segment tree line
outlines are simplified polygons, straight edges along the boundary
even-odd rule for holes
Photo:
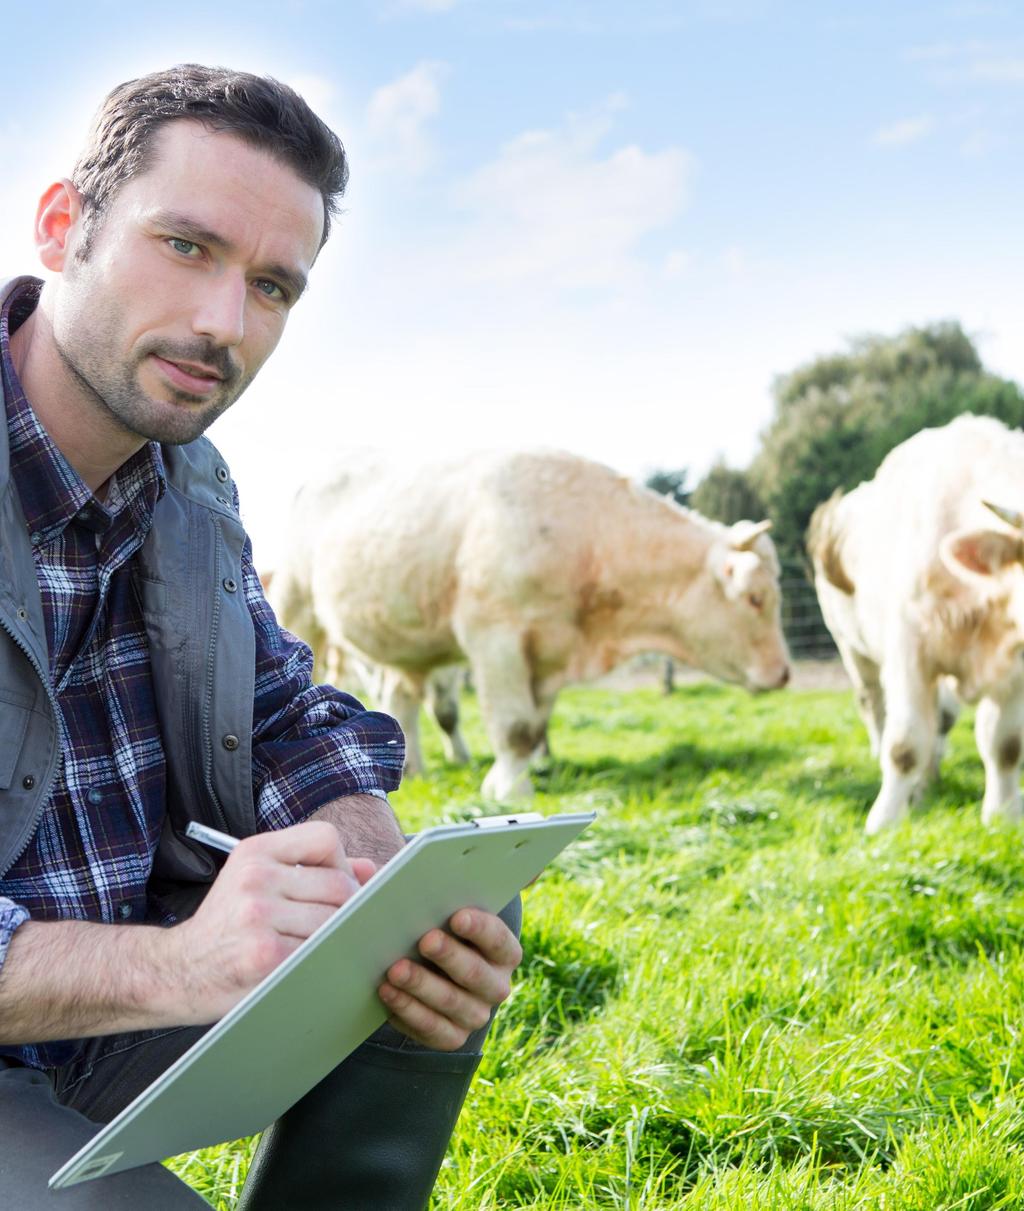
[[[846,351],[815,358],[773,381],[773,416],[760,436],[758,449],[748,468],[734,468],[719,460],[691,491],[687,488],[687,469],[654,471],[646,484],[711,518],[730,524],[743,518],[771,517],[775,541],[782,559],[802,559],[805,533],[813,509],[837,488],[847,490],[872,477],[887,452],[921,429],[944,425],[963,412],[996,416],[1010,427],[1024,427],[1024,395],[1017,384],[985,370],[973,341],[955,321],[908,328],[894,336],[868,335],[851,340]]]

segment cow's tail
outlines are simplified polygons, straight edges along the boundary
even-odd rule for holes
[[[838,518],[838,506],[843,496],[842,489],[837,489],[831,497],[817,506],[812,515],[807,532],[807,550],[816,573],[823,575],[828,582],[845,593],[853,595],[855,587],[843,564],[841,550],[841,530]]]

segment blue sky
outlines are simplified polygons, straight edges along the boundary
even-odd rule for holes
[[[2,7],[5,46],[0,141],[6,172],[0,187],[0,258],[13,271],[32,270],[31,221],[36,198],[48,181],[68,172],[92,109],[110,85],[182,59],[216,62],[277,75],[298,87],[343,137],[353,162],[346,211],[279,350],[245,398],[211,431],[236,473],[260,563],[271,565],[285,540],[280,503],[341,447],[390,444],[417,457],[480,445],[542,444],[568,447],[636,474],[656,466],[689,466],[695,479],[718,454],[743,465],[770,415],[772,377],[861,333],[956,317],[976,337],[989,367],[1024,381],[1024,243],[1021,238],[1024,11],[1012,3],[656,3],[532,3],[527,0],[383,0],[379,3],[278,2],[200,4],[50,3],[43,12],[9,0]]]

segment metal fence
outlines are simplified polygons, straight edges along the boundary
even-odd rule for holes
[[[782,625],[791,653],[795,658],[816,659],[831,659],[839,655],[822,617],[813,583],[808,578],[807,570],[799,560],[782,561],[780,583],[782,595]]]

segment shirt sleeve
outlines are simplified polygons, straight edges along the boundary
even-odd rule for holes
[[[399,785],[404,757],[404,737],[396,720],[383,713],[366,710],[357,699],[331,686],[312,683],[313,656],[309,646],[281,627],[265,598],[252,561],[251,544],[247,538],[242,556],[243,586],[255,630],[256,654],[252,758],[254,799],[258,829],[272,830],[300,822],[332,799],[355,794],[384,796]]]
[[[17,928],[30,918],[30,913],[25,907],[5,897],[0,897],[0,969],[5,961],[10,943]]]

